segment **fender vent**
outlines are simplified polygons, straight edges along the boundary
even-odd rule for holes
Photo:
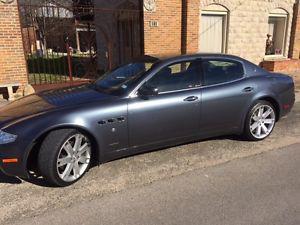
[[[104,125],[109,124],[120,123],[125,122],[126,118],[122,116],[122,117],[107,119],[109,120],[102,120],[97,123],[100,125]]]
[[[97,123],[100,125],[105,125],[107,122],[104,120],[100,121]]]

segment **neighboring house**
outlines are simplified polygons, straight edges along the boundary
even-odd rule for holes
[[[284,71],[291,72],[300,70],[300,23],[299,0],[162,0],[113,0],[109,1],[103,0],[86,1],[82,0],[78,4],[85,7],[77,7],[69,3],[68,10],[59,13],[59,17],[70,24],[69,35],[72,47],[78,52],[96,52],[98,70],[105,70],[143,54],[162,56],[206,52],[213,52],[233,54],[243,57],[270,70]],[[37,46],[28,46],[28,42],[36,41],[33,36],[38,30],[34,27],[28,26],[28,34],[26,39],[24,29],[21,33],[17,1],[5,3],[0,1],[0,54],[4,57],[0,58],[0,84],[16,82],[24,85],[28,81],[24,53],[38,50]],[[52,32],[47,41],[47,47],[52,49],[56,46],[64,45],[62,37],[59,43],[56,39],[68,30],[61,27]],[[66,1],[49,1],[57,7]],[[55,18],[56,14],[51,15],[46,17]],[[94,39],[87,43],[83,40]],[[50,13],[40,10],[42,14]]]

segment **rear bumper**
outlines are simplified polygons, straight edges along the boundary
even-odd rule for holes
[[[13,144],[0,145],[0,170],[5,174],[9,176],[14,176],[22,178],[29,178],[29,174],[28,174],[26,162],[27,162],[27,158],[26,149],[22,148],[18,143],[11,143]],[[12,159],[17,159],[17,161],[11,162],[6,162],[11,160]]]
[[[284,117],[285,116],[289,113],[290,113],[293,107],[294,107],[295,101],[295,88],[293,83],[292,86],[292,87],[285,91],[281,93],[280,98],[280,117]]]

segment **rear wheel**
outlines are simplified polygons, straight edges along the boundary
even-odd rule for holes
[[[275,126],[276,120],[276,115],[274,106],[270,103],[266,101],[258,101],[252,108],[248,114],[246,119],[245,130],[245,135],[248,140],[257,141],[263,140],[264,139],[268,137],[272,132]]]
[[[74,129],[64,129],[51,132],[45,139],[41,147],[38,158],[38,163],[39,169],[42,175],[48,182],[53,184],[57,186],[67,186],[72,184],[76,182],[83,177],[84,174],[86,173],[90,166],[91,160],[91,145],[90,141],[87,136]]]

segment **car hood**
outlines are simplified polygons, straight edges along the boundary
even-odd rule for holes
[[[88,86],[79,86],[75,87],[60,89],[56,90],[46,91],[28,96],[13,102],[1,108],[0,109],[0,122],[17,119],[23,117],[45,112],[70,106],[82,104],[95,101],[99,101],[110,98],[115,98],[117,97],[106,94],[100,92],[93,89]]]

